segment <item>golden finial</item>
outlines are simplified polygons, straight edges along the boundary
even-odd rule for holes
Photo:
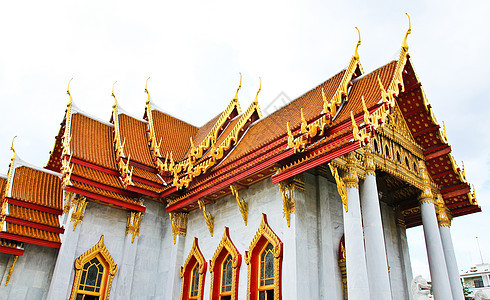
[[[257,103],[258,103],[258,94],[260,93],[261,89],[261,78],[259,77],[260,82],[259,85],[259,90],[257,92],[254,102]]]
[[[407,12],[406,14],[408,18],[409,23],[409,27],[407,31],[403,40],[402,47],[405,51],[408,51],[408,47],[409,49],[407,42],[407,38],[410,33],[411,33],[411,24],[410,17]]]
[[[358,41],[356,46],[355,49],[354,57],[357,59],[359,59],[358,48],[361,44],[361,39],[360,32],[358,28],[359,27],[355,27],[355,28],[358,32]]]
[[[447,136],[446,127],[444,121],[443,122],[443,129],[442,135],[445,143],[446,141],[447,143]]]
[[[112,91],[112,97],[114,97],[115,101],[115,106],[117,103],[117,101],[114,91],[115,84],[118,82],[116,80],[113,84]]]
[[[148,90],[147,87],[148,79],[149,81],[150,77],[148,77],[145,84],[145,91],[143,92],[147,93],[148,97],[147,102],[148,105],[150,101],[150,95]]]
[[[194,149],[195,148],[194,145],[192,137],[190,137],[190,145],[191,149]]]
[[[67,106],[70,106],[72,103],[72,97],[70,93],[70,84],[73,79],[74,78],[71,78],[68,83],[67,90],[67,95],[68,93],[70,100],[69,98],[69,102]]]
[[[14,158],[16,154],[16,152],[14,148],[14,140],[15,140],[17,136],[14,136],[13,140],[12,138],[11,149],[14,153]]]
[[[242,80],[242,74],[241,72],[239,73],[240,75],[239,87],[237,89],[235,96],[233,100],[238,100],[238,93],[241,88]]]

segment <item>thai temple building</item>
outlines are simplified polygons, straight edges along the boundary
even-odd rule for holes
[[[365,74],[357,51],[360,39],[346,68],[268,116],[263,116],[259,105],[260,93],[250,101],[239,101],[241,83],[231,101],[223,105],[223,111],[199,127],[180,120],[158,108],[150,97],[150,89],[145,88],[146,108],[143,117],[133,116],[118,105],[115,92],[112,116],[100,121],[76,106],[68,87],[68,103],[65,113],[60,109],[61,125],[46,167],[34,166],[22,160],[15,150],[6,176],[0,178],[2,198],[0,226],[0,299],[222,299],[276,300],[281,299],[411,299],[412,273],[406,234],[407,227],[423,226],[435,300],[464,299],[450,232],[451,219],[480,211],[474,192],[454,158],[443,127],[436,119],[411,61],[407,41],[410,28],[404,37],[398,58]]]

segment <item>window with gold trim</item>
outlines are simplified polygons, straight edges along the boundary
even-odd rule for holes
[[[103,236],[101,236],[99,242],[94,246],[75,260],[75,272],[74,281],[70,298],[72,300],[90,300],[109,299],[110,290],[113,278],[118,269],[111,256],[105,246],[103,240]]]
[[[248,266],[248,283],[247,300],[277,300],[282,299],[281,290],[282,258],[282,251],[283,247],[282,243],[278,237],[269,226],[267,222],[267,216],[263,213],[262,221],[256,234],[253,239],[248,251],[245,252],[245,261]]]
[[[225,227],[222,239],[215,252],[214,256],[210,262],[211,284],[210,300],[234,300],[238,299],[237,292],[238,294],[238,282],[239,270],[241,263],[241,256],[229,237],[229,231],[228,227]]]
[[[203,292],[205,275],[207,264],[198,246],[198,240],[199,239],[195,238],[190,252],[185,262],[183,267],[181,267],[180,275],[182,279],[181,300],[203,300]]]

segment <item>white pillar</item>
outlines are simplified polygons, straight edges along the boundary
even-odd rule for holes
[[[127,299],[131,294],[135,261],[137,251],[138,241],[138,236],[134,236],[134,241],[131,233],[125,236],[123,253],[121,262],[119,263],[118,278],[115,288],[114,292],[110,294],[112,299],[113,295],[115,299]]]
[[[424,181],[424,189],[420,197],[420,207],[427,252],[428,256],[432,285],[433,293],[436,300],[447,300],[453,299],[445,259],[441,238],[438,227],[438,223],[435,210],[434,200],[429,183],[429,180],[425,164],[422,160],[419,165],[421,176]]]
[[[392,299],[390,283],[388,271],[388,267],[382,222],[375,173],[375,168],[372,156],[368,148],[365,155],[366,161],[366,178],[361,187],[362,218],[364,229],[365,246],[367,266],[367,272],[369,280],[369,287],[371,299],[388,300]]]
[[[348,171],[344,179],[346,186],[347,202],[347,206],[344,205],[343,215],[344,223],[345,246],[346,256],[347,282],[348,300],[369,300],[370,297],[365,252],[362,226],[357,173],[355,169],[355,159],[351,153],[347,166]]]
[[[442,195],[438,194],[437,197],[438,214],[439,230],[441,238],[449,279],[454,300],[464,300],[463,288],[460,279],[459,271],[455,254],[452,240],[450,231],[451,221],[448,209],[445,205]]]

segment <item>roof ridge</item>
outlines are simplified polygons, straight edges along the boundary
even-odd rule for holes
[[[85,111],[79,108],[73,101],[71,109],[71,116],[72,116],[77,113],[78,113],[84,116],[93,120],[101,123],[108,126],[113,127],[115,126],[111,123],[93,115],[88,113]]]

